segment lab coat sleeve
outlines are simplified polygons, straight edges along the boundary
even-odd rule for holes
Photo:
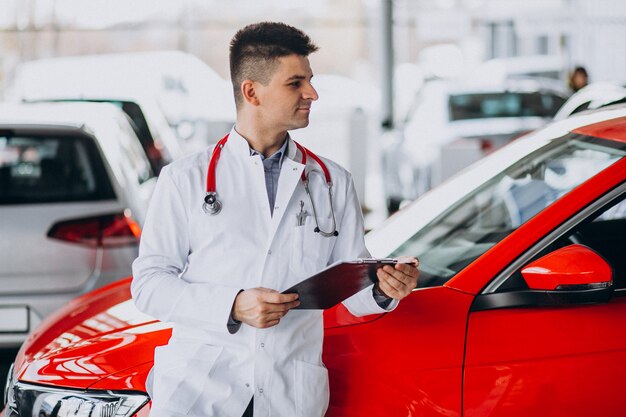
[[[370,255],[365,245],[364,236],[364,225],[361,208],[352,178],[349,177],[346,191],[344,212],[338,228],[339,232],[331,254],[330,263],[341,261],[350,261],[358,258],[369,257]],[[374,298],[373,285],[357,293],[351,297],[343,301],[344,306],[355,316],[361,316],[384,313],[395,309],[399,302],[395,299],[385,308],[380,307]]]
[[[142,233],[138,257],[133,264],[133,279],[131,285],[131,291],[134,302],[139,310],[162,321],[171,322],[208,330],[228,332],[227,324],[230,317],[233,304],[240,288],[207,283],[189,283],[180,277],[187,263],[189,247],[188,213],[185,202],[170,172],[169,167],[165,167],[160,174],[150,205]]]

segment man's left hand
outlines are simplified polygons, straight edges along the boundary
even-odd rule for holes
[[[400,300],[408,296],[417,284],[419,273],[418,269],[419,261],[413,257],[399,257],[395,267],[388,265],[378,269],[377,276],[379,281],[376,285],[378,290],[393,299]]]

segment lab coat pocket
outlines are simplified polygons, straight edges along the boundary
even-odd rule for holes
[[[327,266],[329,245],[334,238],[326,238],[315,232],[315,222],[308,216],[305,222],[302,226],[295,226],[295,230],[292,231],[290,268],[295,277],[300,279],[306,278]]]
[[[329,393],[328,370],[323,366],[315,365],[300,361],[295,361],[295,385],[296,417],[323,417],[328,407],[329,399]]]
[[[290,267],[291,271],[299,277],[306,277],[309,272],[315,269],[314,260],[306,253],[305,242],[305,235],[308,230],[307,225],[308,219],[307,217],[305,224],[296,226],[292,233],[291,244],[291,252]]]
[[[187,414],[201,394],[208,379],[211,370],[216,360],[222,351],[222,347],[189,342],[175,342],[155,349],[153,409],[162,410],[180,414]]]

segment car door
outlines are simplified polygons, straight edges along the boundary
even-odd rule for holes
[[[462,416],[467,375],[463,374],[468,320],[476,295],[513,260],[566,219],[594,195],[601,195],[611,183],[623,181],[624,149],[609,142],[587,137],[567,135],[549,142],[512,162],[500,172],[446,205],[432,220],[412,230],[410,216],[423,214],[410,210],[398,214],[397,222],[390,222],[388,231],[378,231],[368,242],[378,238],[386,242],[378,247],[377,256],[416,255],[420,260],[419,287],[390,314],[356,319],[340,307],[325,313],[324,362],[329,370],[331,395],[328,416],[382,415],[387,416]],[[517,141],[509,149],[521,149],[526,144]],[[397,239],[393,245],[388,244],[391,239]]]
[[[369,316],[362,318],[353,318],[342,305],[325,313],[324,362],[329,371],[330,381],[330,405],[325,417],[390,416],[460,416],[461,407],[463,351],[467,316],[473,297],[465,293],[441,286],[420,289],[408,297],[390,314]]]
[[[623,415],[626,410],[626,398],[623,393],[626,382],[626,267],[626,185],[622,184],[572,218],[524,255],[512,273],[502,277],[497,285],[493,285],[477,297],[469,315],[464,374],[464,416],[520,416],[539,415],[549,417],[558,416]],[[559,248],[574,243],[585,245],[603,257],[613,269],[614,292],[608,302],[582,303],[571,300],[557,305],[541,306],[530,300],[521,303],[516,295],[528,290],[521,271],[525,265]]]

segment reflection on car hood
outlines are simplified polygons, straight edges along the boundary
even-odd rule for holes
[[[171,326],[142,313],[134,306],[130,291],[130,277],[79,297],[56,312],[42,323],[23,345],[15,361],[15,371],[17,378],[21,381],[80,389],[145,390],[145,380],[152,365],[155,347],[167,343],[171,335]],[[371,321],[374,316],[354,317],[340,304],[335,308],[327,310],[324,315],[326,327],[338,327]]]
[[[130,295],[130,279],[125,279],[74,300],[47,319],[25,342],[16,359],[15,365],[16,375],[20,380],[38,383],[58,385],[84,389],[111,375],[152,362],[154,347],[166,343],[171,334],[170,326],[140,312],[135,308]],[[140,367],[145,374],[150,368]],[[139,389],[144,387],[127,387]],[[143,381],[146,378],[136,378]]]

